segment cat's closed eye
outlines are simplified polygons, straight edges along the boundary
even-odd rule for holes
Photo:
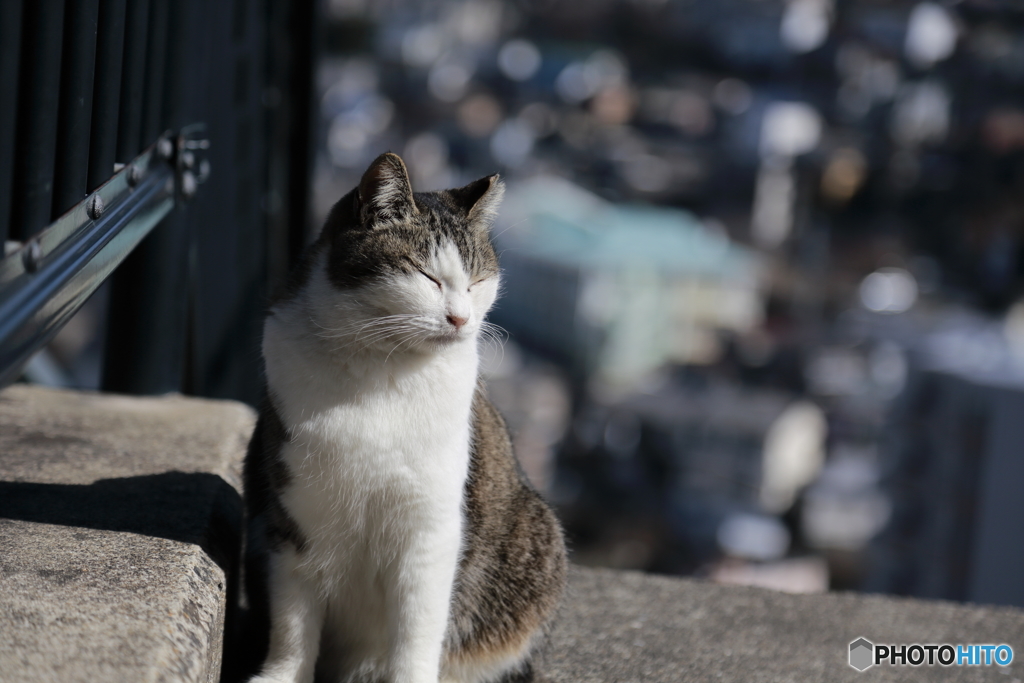
[[[419,268],[416,269],[425,277],[435,284],[439,290],[443,291],[443,286],[440,280],[432,276],[423,270]]]

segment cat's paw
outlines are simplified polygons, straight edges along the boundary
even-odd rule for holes
[[[284,674],[278,673],[262,673],[250,679],[247,683],[311,683],[311,679],[307,681],[296,675],[288,673]]]

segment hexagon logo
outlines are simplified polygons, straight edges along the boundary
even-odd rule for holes
[[[849,648],[849,665],[859,671],[863,671],[874,665],[873,658],[873,654],[874,644],[862,637],[861,637],[850,643]]]

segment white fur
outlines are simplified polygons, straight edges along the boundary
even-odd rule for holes
[[[272,648],[259,681],[311,681],[320,643],[344,645],[319,655],[339,668],[398,683],[437,683],[452,590],[462,540],[461,503],[468,465],[471,403],[477,380],[479,330],[497,292],[497,275],[473,284],[454,246],[448,245],[433,255],[425,274],[404,275],[344,293],[328,283],[322,258],[305,289],[294,299],[275,308],[265,324],[263,347],[271,396],[293,438],[282,454],[293,479],[281,499],[308,542],[303,552],[274,553],[271,569]],[[447,317],[467,319],[457,330]]]

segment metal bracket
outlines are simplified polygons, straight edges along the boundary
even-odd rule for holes
[[[41,232],[23,243],[6,243],[0,257],[0,388],[13,382],[33,353],[47,343],[134,248],[176,205],[190,199],[209,174],[209,163],[204,159],[197,160],[196,153],[209,148],[209,141],[195,137],[206,129],[203,123],[183,128],[177,135],[167,133],[137,157],[120,169],[103,185]]]

